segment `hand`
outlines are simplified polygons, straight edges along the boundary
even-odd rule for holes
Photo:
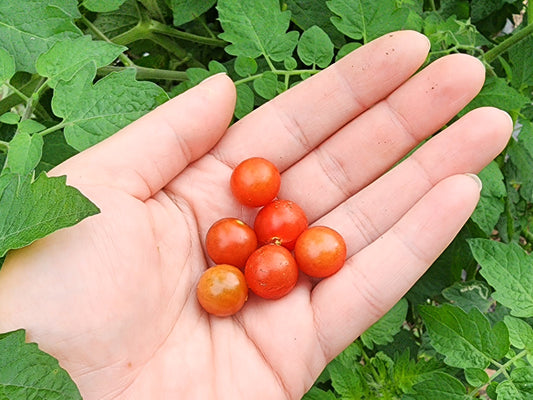
[[[485,79],[482,63],[466,55],[445,56],[410,78],[424,62],[430,45],[421,34],[406,31],[389,34],[353,52],[326,70],[287,91],[227,129],[235,103],[235,89],[230,79],[221,74],[184,93],[97,145],[57,166],[50,174],[63,175],[101,208],[101,213],[9,254],[0,273],[0,332],[25,327],[29,339],[56,357],[77,383],[84,399],[298,399],[307,391],[327,363],[393,306],[439,255],[469,217],[480,195],[477,181],[464,173],[475,173],[493,159],[506,144],[513,126],[507,114],[493,108],[474,110],[425,143],[400,164],[390,169],[413,148],[444,125],[476,95]],[[282,172],[281,197],[300,203],[312,223],[326,224],[342,233],[348,245],[348,259],[342,271],[316,284],[302,276],[291,294],[275,302],[251,296],[239,314],[229,318],[215,318],[203,312],[196,299],[195,286],[202,272],[208,267],[202,241],[210,225],[220,217],[235,216],[251,223],[256,211],[239,206],[230,193],[228,181],[233,167],[250,156],[262,156],[274,162]]]

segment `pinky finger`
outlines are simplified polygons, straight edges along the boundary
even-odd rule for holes
[[[344,267],[335,275],[319,283],[313,290],[311,299],[318,338],[326,359],[331,360],[394,305],[422,275],[453,239],[473,212],[479,198],[480,183],[468,175],[455,175],[441,181],[418,202],[393,226],[371,244],[348,259]]]

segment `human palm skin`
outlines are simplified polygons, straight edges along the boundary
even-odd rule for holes
[[[327,363],[398,301],[444,249],[471,214],[479,197],[479,185],[468,173],[478,172],[504,148],[513,127],[508,115],[494,108],[474,110],[428,141],[400,164],[390,169],[415,146],[445,125],[481,89],[485,70],[477,60],[463,54],[444,57],[417,73],[429,50],[428,40],[414,31],[393,32],[357,50],[330,67],[279,96],[230,127],[236,91],[229,77],[218,75],[170,101],[108,139],[70,159],[50,172],[54,175],[67,175],[67,183],[77,187],[101,209],[101,213],[9,254],[0,273],[0,332],[26,328],[28,339],[56,357],[77,383],[84,399],[300,399]],[[344,236],[348,247],[347,264],[336,274],[319,282],[301,276],[295,289],[284,298],[270,302],[251,294],[242,311],[229,318],[210,317],[197,303],[195,291],[199,276],[210,265],[202,243],[210,224],[223,217],[234,216],[251,223],[257,210],[240,206],[229,190],[230,171],[243,159],[257,155],[273,161],[283,174],[280,196],[297,202],[307,213],[311,223],[332,226]]]

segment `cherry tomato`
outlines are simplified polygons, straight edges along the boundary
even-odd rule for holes
[[[295,258],[301,271],[312,277],[321,278],[329,276],[337,272],[343,265],[345,261],[347,251],[345,242],[342,236],[337,232],[330,228],[322,226],[315,226],[304,231],[298,238],[295,245],[294,252]]]
[[[253,157],[241,162],[234,170],[231,176],[230,183],[231,191],[239,202],[245,206],[254,207],[260,207],[272,201],[278,194],[280,187],[281,179],[280,174],[275,165],[265,159],[257,157]]]
[[[270,244],[261,247],[254,252],[249,258],[246,264],[245,271],[245,275],[246,281],[250,289],[259,296],[268,299],[277,299],[282,297],[289,293],[295,286],[298,278],[298,267],[290,251],[280,245]]]
[[[257,249],[257,240],[256,235],[253,229],[237,218],[223,218],[213,224],[207,233],[206,238],[206,249],[209,256],[216,264],[229,264],[237,267],[243,270],[248,257]]]
[[[207,269],[202,275],[197,286],[197,298],[202,307],[209,313],[221,317],[233,315],[242,308],[248,296],[248,288],[242,271],[232,265],[222,264]]]
[[[291,250],[293,249],[297,238],[308,226],[307,218],[304,211],[294,202],[287,200],[275,200],[262,208],[257,215],[254,224],[254,229],[256,233],[258,241],[262,244],[273,243],[281,245]]]

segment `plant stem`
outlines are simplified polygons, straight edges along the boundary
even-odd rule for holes
[[[431,8],[432,11],[437,11],[436,5],[434,0],[429,0],[429,4]]]
[[[30,100],[28,96],[27,96],[9,83],[7,82],[3,83],[14,93],[27,103]]]
[[[219,39],[201,36],[178,30],[154,20],[151,20],[149,24],[148,29],[152,32],[158,33],[169,36],[177,38],[182,40],[191,41],[197,43],[209,45],[217,47],[225,47],[227,43],[224,41]]]
[[[533,33],[533,24],[530,23],[529,25],[522,29],[517,31],[502,42],[484,54],[483,59],[488,63],[492,62],[503,53],[516,44],[528,36]]]
[[[47,84],[48,78],[42,77],[38,83],[33,93],[26,102],[26,106],[24,111],[21,117],[21,121],[32,118],[33,111],[34,107],[38,104],[40,96],[43,90],[44,90],[48,87]]]
[[[184,81],[188,79],[186,72],[182,71],[175,71],[159,69],[150,68],[138,66],[130,67],[107,66],[98,69],[98,73],[101,75],[106,75],[113,72],[122,71],[128,68],[134,68],[136,72],[136,78],[142,80],[161,80],[180,81]]]
[[[44,136],[50,133],[54,132],[63,128],[68,125],[67,123],[63,122],[57,124],[42,131],[38,132],[38,133],[40,136]]]

